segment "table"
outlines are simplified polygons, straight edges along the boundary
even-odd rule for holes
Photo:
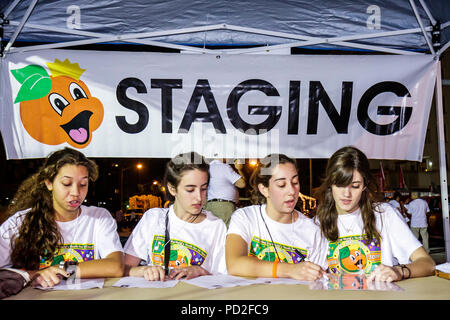
[[[404,289],[403,291],[386,291],[310,290],[307,285],[273,284],[259,284],[210,290],[192,285],[181,281],[173,288],[121,288],[111,286],[120,279],[116,278],[105,279],[104,287],[100,289],[61,291],[45,291],[29,287],[25,288],[22,292],[4,300],[109,300],[224,300],[251,300],[255,301],[270,300],[446,300],[450,300],[450,280],[433,276],[421,278],[409,279],[397,282],[398,286]]]

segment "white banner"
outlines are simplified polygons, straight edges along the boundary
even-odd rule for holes
[[[353,145],[365,151],[369,158],[384,159],[400,159],[421,161],[438,63],[428,56],[322,56],[210,55],[154,53],[79,51],[69,50],[46,50],[41,52],[8,54],[2,61],[1,80],[1,131],[9,159],[43,157],[52,151],[67,146],[78,148],[90,157],[156,157],[169,158],[181,152],[195,151],[207,157],[242,158],[259,158],[271,153],[282,153],[295,158],[327,158],[341,146]]]

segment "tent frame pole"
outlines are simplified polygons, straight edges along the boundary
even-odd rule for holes
[[[3,19],[7,19],[9,15],[15,8],[18,4],[18,3],[22,1],[23,0],[15,0],[6,10],[4,13]]]
[[[419,0],[419,1],[421,5],[428,17],[431,22],[431,23],[434,27],[437,23],[436,18],[435,20],[431,13],[428,7],[423,0]]]
[[[33,1],[28,8],[18,27],[12,36],[5,48],[3,57],[4,57],[11,47],[22,30],[25,24],[32,12],[38,1],[39,0],[33,0]],[[17,5],[17,2],[12,5]]]
[[[443,106],[442,81],[441,70],[441,61],[438,61],[438,67],[436,81],[436,110],[437,130],[439,153],[440,179],[442,215],[443,223],[446,257],[446,261],[450,263],[450,232],[449,209],[448,194],[447,173],[447,169],[445,147],[444,119]]]
[[[414,0],[409,0],[411,6],[418,22],[421,29],[424,37],[426,41],[431,53],[434,55],[436,54],[430,39],[429,38],[426,32],[425,28],[421,19],[418,11],[416,6],[414,2]]]
[[[380,37],[385,37],[422,32],[420,28],[356,35],[331,38],[322,38],[302,36],[291,34],[237,26],[232,25],[220,24],[200,27],[186,28],[175,30],[152,32],[137,34],[115,35],[111,35],[75,30],[69,30],[31,24],[27,24],[27,27],[51,31],[90,37],[95,39],[78,40],[60,43],[31,46],[16,48],[11,48],[8,52],[23,52],[36,50],[50,49],[114,41],[123,41],[190,51],[201,53],[218,54],[237,54],[257,52],[302,46],[332,43],[339,46],[370,50],[395,54],[409,55],[422,54],[417,52],[387,48],[379,46],[367,45],[348,42],[349,41]],[[261,46],[247,49],[219,50],[213,50],[183,45],[170,44],[141,38],[148,38],[166,36],[187,33],[212,31],[215,30],[228,30],[272,36],[296,40],[300,41],[270,46]],[[18,22],[10,21],[11,25],[20,25]],[[427,27],[426,30],[430,31],[432,27]]]

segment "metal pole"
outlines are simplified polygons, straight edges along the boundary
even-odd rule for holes
[[[19,34],[22,30],[25,24],[32,12],[38,0],[34,0],[30,5],[27,10],[18,27],[12,36],[5,48],[5,53],[8,52],[11,47],[15,41]]]
[[[436,108],[437,130],[439,153],[440,178],[441,194],[442,216],[444,233],[446,256],[446,261],[450,263],[450,231],[449,210],[448,195],[447,172],[446,160],[445,145],[443,102],[442,88],[441,67],[441,62],[438,60],[436,84]]]
[[[310,176],[309,187],[310,185],[309,191],[310,189],[309,195],[312,196],[312,184],[313,186],[312,180],[313,182],[312,173],[312,160],[310,157],[309,162],[309,168]]]
[[[124,169],[121,169],[120,182],[120,209],[124,208],[123,207],[123,175]]]
[[[414,2],[414,0],[409,0],[411,6],[418,22],[420,27],[422,30],[423,35],[427,43],[431,53],[434,55],[435,55],[435,51],[432,45],[431,41],[428,36],[426,32],[426,30],[421,19],[420,15]]]

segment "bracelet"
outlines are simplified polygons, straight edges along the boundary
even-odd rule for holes
[[[272,271],[272,276],[273,278],[277,278],[277,268],[278,260],[275,260],[273,264]]]
[[[402,277],[401,280],[408,279],[411,277],[411,271],[405,264],[401,264],[403,265],[400,265],[402,273]],[[408,276],[407,279],[404,275],[404,269],[405,267],[408,271]]]

